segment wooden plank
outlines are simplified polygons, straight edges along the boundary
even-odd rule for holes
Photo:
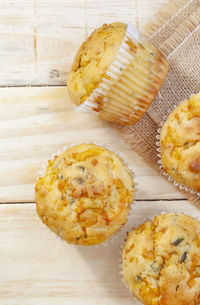
[[[166,0],[166,1],[161,0],[157,0],[151,1],[147,0],[141,1],[142,0],[137,0],[138,18],[138,26],[141,31],[143,27],[151,20],[155,13],[163,7],[163,5],[167,4],[170,1]]]
[[[4,88],[0,89],[0,153],[0,202],[21,202],[34,201],[34,185],[42,164],[48,160],[52,154],[63,148],[66,145],[70,145],[83,142],[94,142],[105,145],[110,148],[121,153],[127,161],[131,167],[135,170],[137,186],[136,198],[141,199],[184,198],[181,194],[161,177],[156,174],[151,168],[147,166],[137,154],[133,152],[129,144],[125,143],[117,131],[108,123],[91,114],[81,113],[74,111],[74,107],[70,101],[65,87],[45,87],[35,88]]]
[[[116,1],[110,0],[100,0],[102,1],[94,0],[86,0],[86,7],[85,7],[87,19],[86,22],[87,35],[92,30],[99,27],[100,26],[104,23],[110,23],[118,21],[119,22],[131,22],[135,25],[137,24],[137,20],[138,16],[136,0],[125,0],[127,1],[120,0]]]
[[[0,304],[5,305],[37,305],[54,304],[59,305],[63,304],[78,305],[105,305],[132,304],[139,305],[140,303],[132,299],[129,295],[127,290],[121,282],[119,272],[120,247],[123,243],[126,232],[143,221],[148,217],[158,214],[164,211],[168,212],[173,211],[177,211],[181,213],[189,213],[194,215],[199,215],[199,210],[187,201],[167,201],[153,202],[144,201],[136,204],[129,218],[128,224],[118,233],[118,238],[113,243],[109,243],[107,247],[82,247],[69,245],[59,238],[44,225],[36,215],[34,204],[20,204],[0,205],[0,275]]]
[[[0,53],[1,59],[0,82],[0,86],[41,85],[64,85],[66,81],[66,75],[70,68],[75,54],[81,43],[91,32],[95,28],[100,26],[104,23],[109,23],[115,21],[132,22],[140,28],[151,19],[153,15],[167,0],[158,0],[154,1],[146,0],[120,0],[116,1],[112,0],[59,0],[55,1],[47,0],[23,0],[9,1],[0,0]]]

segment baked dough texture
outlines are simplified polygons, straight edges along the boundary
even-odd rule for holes
[[[67,85],[69,94],[73,102],[78,105],[82,104],[89,96],[92,92],[98,85],[101,81],[108,68],[111,64],[115,56],[126,33],[127,25],[123,23],[117,23],[117,22],[109,25],[105,24],[101,27],[95,30],[86,41],[82,44],[75,57],[72,67],[71,71],[68,76],[67,81]]]
[[[126,223],[128,213],[131,204],[134,198],[134,182],[130,171],[122,159],[112,152],[104,147],[93,144],[79,144],[68,149],[59,155],[54,157],[53,161],[50,160],[44,176],[39,179],[35,187],[35,196],[37,212],[43,223],[67,242],[82,245],[90,245],[102,243],[108,239]]]
[[[200,93],[194,95],[188,100],[181,102],[169,116],[162,128],[161,133],[161,153],[163,169],[175,180],[179,183],[184,185],[200,193]]]
[[[79,106],[79,111],[95,111],[102,119],[113,122],[118,124],[131,125],[135,124],[144,114],[157,94],[165,78],[168,68],[168,64],[161,52],[148,40],[138,32],[136,28],[131,24],[117,23],[106,24],[94,31],[86,41],[81,46],[74,60],[71,71],[68,75],[67,82],[68,91],[72,102]]]
[[[143,303],[149,305],[196,305],[200,304],[200,222],[193,218],[187,215],[170,213],[156,216],[152,220],[145,223],[138,228],[132,230],[129,234],[122,253],[123,263],[122,263],[124,279],[133,295],[137,297]]]

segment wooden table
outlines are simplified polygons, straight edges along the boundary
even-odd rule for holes
[[[68,97],[65,84],[66,74],[70,67],[75,52],[83,39],[96,27],[106,22],[119,21],[132,21],[140,29],[167,0],[75,0],[27,0],[4,1],[0,0],[0,59],[1,63],[0,82],[0,203],[0,305],[46,305],[59,305],[63,304],[76,305],[96,305],[141,304],[129,296],[128,292],[120,280],[119,269],[120,248],[125,232],[144,218],[160,213],[161,211],[198,212],[197,208],[183,198],[181,194],[153,171],[142,160],[110,125],[90,115],[76,112]],[[125,229],[120,232],[118,238],[106,247],[93,247],[85,248],[68,245],[42,224],[35,212],[34,195],[34,185],[41,165],[55,152],[67,144],[79,143],[85,141],[102,143],[121,153],[135,171],[137,184],[136,203]]]

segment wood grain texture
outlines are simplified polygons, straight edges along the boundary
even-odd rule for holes
[[[66,87],[45,87],[35,88],[0,88],[0,144],[0,202],[21,202],[34,201],[34,186],[42,164],[48,160],[52,154],[63,148],[66,145],[70,145],[83,142],[94,142],[105,145],[115,151],[120,152],[130,166],[134,169],[136,176],[137,189],[136,198],[141,199],[183,198],[181,194],[161,177],[156,174],[151,168],[146,166],[139,156],[133,152],[129,144],[125,143],[121,136],[109,123],[105,122],[91,114],[87,114],[74,111],[74,107],[68,97]]]
[[[44,225],[40,221],[36,214],[34,204],[28,204],[0,205],[0,256],[1,260],[0,269],[0,304],[5,305],[11,304],[16,305],[32,305],[59,304],[76,305],[80,304],[89,305],[103,305],[107,304],[111,305],[130,304],[139,305],[140,303],[132,299],[120,279],[119,271],[120,247],[123,243],[127,231],[145,220],[147,216],[152,216],[163,212],[176,211],[189,213],[194,215],[198,215],[198,209],[194,207],[187,201],[162,201],[154,203],[146,201],[136,203],[134,209],[130,216],[127,224],[118,234],[118,238],[106,247],[85,247],[69,245],[59,238]]]
[[[100,26],[104,23],[109,23],[114,21],[131,22],[138,26],[140,30],[152,17],[155,12],[163,6],[169,0],[119,0],[115,1],[111,0],[59,0],[55,1],[49,0],[7,0],[9,1],[0,0],[0,61],[1,65],[0,76],[0,86],[39,85],[65,85],[66,79],[66,75],[70,68],[76,52],[82,42],[91,32],[95,28]]]
[[[36,87],[32,88],[5,88],[0,90],[0,203],[0,207],[0,305],[137,305],[141,304],[129,295],[121,280],[119,273],[119,250],[126,231],[147,217],[166,211],[174,211],[198,214],[198,209],[182,198],[181,194],[144,163],[111,125],[91,115],[76,112],[67,95],[66,87]],[[116,151],[120,152],[134,170],[136,175],[136,194],[137,202],[127,224],[119,234],[117,239],[106,247],[77,247],[68,245],[42,224],[35,211],[34,198],[34,185],[41,165],[55,152],[67,145],[83,142],[84,141],[101,143]],[[132,22],[140,29],[152,18],[153,14],[169,0],[65,0],[7,0],[0,0],[0,86],[51,85],[65,85],[66,77],[76,52],[82,41],[90,34],[93,29],[105,22],[109,23],[115,21]],[[160,201],[153,200],[168,199]]]

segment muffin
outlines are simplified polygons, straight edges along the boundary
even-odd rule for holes
[[[92,144],[81,144],[69,148],[49,162],[44,176],[39,179],[35,187],[35,197],[37,212],[43,223],[63,239],[70,243],[81,245],[92,245],[101,243],[107,240],[126,223],[128,213],[131,204],[134,198],[134,182],[130,171],[121,158],[111,151],[103,147]]]
[[[79,110],[87,111],[91,110],[97,112],[100,117],[109,121],[124,124],[134,124],[141,118],[157,94],[168,70],[168,63],[160,52],[146,39],[142,36],[132,24],[117,23],[106,24],[94,31],[86,41],[81,46],[74,60],[72,67],[67,79],[67,83],[68,91],[72,101],[77,105]]]
[[[200,304],[200,222],[189,216],[182,214],[175,214],[172,213],[155,216],[152,220],[145,223],[138,228],[133,230],[129,234],[122,253],[123,263],[122,263],[124,279],[132,294],[138,298],[142,302],[147,305],[196,305]]]
[[[197,192],[200,192],[200,93],[194,95],[188,100],[181,102],[169,116],[163,126],[161,132],[161,140],[160,138],[161,150],[162,166],[165,171],[177,182]]]

